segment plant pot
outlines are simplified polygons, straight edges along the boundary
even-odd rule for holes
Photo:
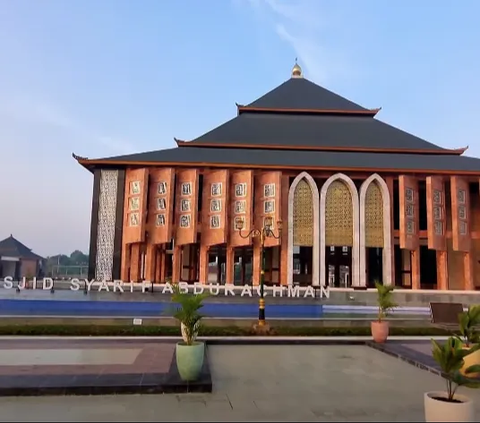
[[[437,392],[428,392],[424,394],[424,400],[425,422],[471,422],[475,421],[474,414],[474,404],[472,400],[466,396],[455,394],[454,399],[459,402],[449,402],[440,400],[435,398],[447,398],[447,393],[445,392],[435,391]]]
[[[387,321],[374,321],[372,322],[371,323],[371,331],[374,342],[378,343],[382,343],[386,342],[387,339],[389,334],[389,322]]]
[[[176,360],[178,371],[182,380],[185,381],[194,381],[198,379],[201,373],[204,361],[204,352],[205,344],[201,342],[194,342],[191,346],[181,342],[176,344]]]
[[[197,322],[194,327],[194,332],[192,336],[192,340],[195,341],[198,335],[200,324],[200,322]],[[188,342],[185,326],[182,322],[181,325],[181,332],[182,338],[184,342]]]
[[[471,373],[467,375],[465,374],[465,370],[469,367],[475,365],[480,365],[480,350],[478,350],[464,357],[464,364],[460,371],[462,374],[470,378],[478,378],[480,377],[480,373]],[[465,346],[464,349],[468,349],[470,348]]]

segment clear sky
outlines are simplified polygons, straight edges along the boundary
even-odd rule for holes
[[[383,107],[378,118],[439,145],[454,148],[469,145],[468,155],[480,156],[479,132],[480,128],[480,0],[201,0],[0,0],[0,185],[2,196],[0,240],[12,234],[39,254],[69,253],[75,249],[88,250],[93,176],[71,158],[71,152],[91,158],[146,151],[174,146],[173,137],[189,140],[235,116],[235,103],[249,103],[289,78],[296,56],[307,78],[368,108]]]

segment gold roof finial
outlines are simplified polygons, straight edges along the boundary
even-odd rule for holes
[[[292,78],[301,78],[303,77],[303,73],[301,68],[298,64],[297,62],[297,58],[295,58],[295,64],[292,70]]]

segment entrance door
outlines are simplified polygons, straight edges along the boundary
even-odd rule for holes
[[[293,271],[293,283],[303,286],[307,286],[312,284],[313,265],[312,261],[313,257],[313,247],[298,246],[294,246]]]
[[[371,288],[375,288],[375,281],[383,282],[383,248],[366,248],[367,272],[367,287]]]
[[[329,287],[350,287],[351,285],[352,249],[351,247],[344,246],[340,247],[334,246],[328,246],[326,249],[326,261],[325,265],[326,277],[326,282]]]

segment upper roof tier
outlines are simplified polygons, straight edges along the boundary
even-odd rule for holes
[[[293,112],[297,111],[312,112],[338,111],[349,112],[369,112],[371,111],[310,81],[304,78],[298,78],[292,77],[280,85],[256,100],[250,103],[244,108],[260,108],[281,111],[283,110]]]
[[[306,79],[294,68],[291,78],[282,84],[246,106],[238,105],[238,116],[191,141],[176,140],[179,147],[201,147],[298,149],[333,151],[359,151],[446,154],[462,154],[466,149],[448,150],[380,121],[374,117],[380,109],[367,109]]]

